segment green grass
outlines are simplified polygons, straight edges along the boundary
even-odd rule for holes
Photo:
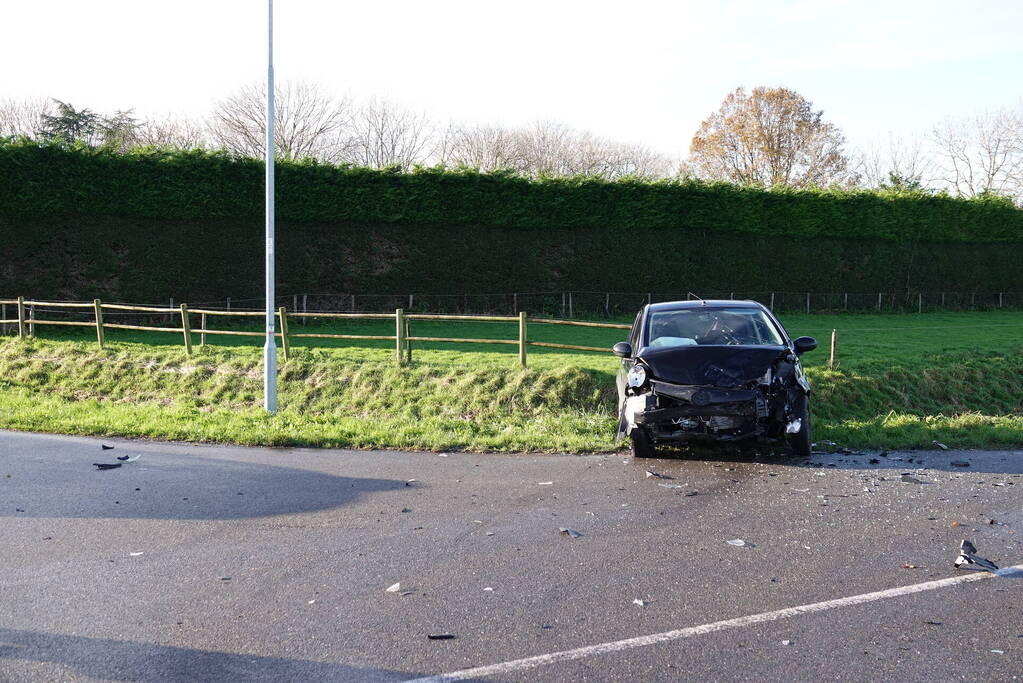
[[[39,327],[37,334],[47,339],[0,341],[0,428],[254,444],[527,451],[611,451],[619,447],[613,440],[615,417],[613,379],[618,360],[609,354],[530,349],[528,370],[518,368],[515,345],[417,344],[411,366],[396,368],[390,342],[295,339],[291,359],[281,367],[279,414],[270,418],[262,412],[261,340],[210,336],[212,344],[186,357],[180,335],[109,330],[107,350],[99,350],[89,331]],[[783,321],[792,335],[816,335],[822,346],[803,358],[814,390],[815,437],[853,446],[888,448],[929,446],[933,439],[960,448],[1023,445],[1023,341],[1023,312],[902,315],[786,316]],[[413,335],[515,339],[515,324],[414,321]],[[531,324],[530,339],[607,347],[625,337],[625,331]],[[345,322],[330,328],[343,333],[388,334],[393,322]],[[831,328],[838,328],[837,369],[825,368]],[[291,332],[305,331],[293,322]]]

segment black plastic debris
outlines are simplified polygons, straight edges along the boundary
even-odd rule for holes
[[[943,450],[949,450],[948,446],[935,440],[931,442],[940,449]]]
[[[879,464],[880,462],[880,460],[876,458],[872,458],[868,460],[869,464]]]
[[[951,466],[956,467],[969,467],[970,465],[969,461],[958,460],[954,460],[950,462]]]
[[[674,477],[649,470],[645,471],[647,479],[652,477],[660,479],[670,480],[674,478]]]
[[[126,455],[122,456],[117,456],[117,460],[124,462],[133,462],[137,460],[142,457],[141,453],[134,456],[134,457]]]
[[[101,450],[110,450],[114,449],[114,446],[109,445],[105,444],[101,444]]]
[[[961,543],[959,555],[954,562],[954,568],[961,569],[963,565],[975,565],[981,569],[986,570],[993,573],[998,570],[997,566],[989,560],[981,557],[976,554],[976,549],[970,541],[963,539]]]
[[[439,634],[427,634],[428,639],[433,640],[449,640],[457,638],[454,634],[445,633]]]
[[[118,468],[122,467],[122,463],[92,463],[98,470],[106,470]]]
[[[560,533],[574,539],[582,536],[581,533],[573,529],[566,527],[560,527],[559,529]]]

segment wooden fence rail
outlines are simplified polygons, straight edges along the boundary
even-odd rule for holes
[[[520,365],[526,367],[528,346],[603,353],[610,350],[600,347],[533,341],[528,340],[528,324],[562,325],[629,330],[631,325],[541,318],[529,318],[523,310],[517,316],[421,314],[407,314],[399,307],[394,314],[374,313],[288,312],[284,306],[276,310],[279,330],[274,335],[280,339],[285,360],[290,357],[290,339],[324,339],[394,341],[397,364],[412,360],[412,342],[517,345]],[[114,329],[181,334],[187,355],[193,352],[193,334],[200,334],[200,346],[206,346],[206,335],[265,337],[265,332],[209,329],[206,316],[245,317],[264,317],[266,312],[247,310],[190,309],[184,302],[177,306],[146,306],[103,303],[98,299],[88,303],[29,300],[19,297],[15,299],[0,299],[0,304],[16,306],[17,318],[0,319],[1,324],[18,324],[18,336],[22,338],[34,336],[34,325],[94,327],[99,348],[105,348],[105,330]],[[497,339],[421,336],[410,334],[410,320],[500,322],[518,325],[518,336],[514,339]],[[316,318],[386,320],[395,320],[395,335],[375,335],[316,333],[291,333],[288,329],[289,318]],[[162,327],[111,322],[104,319],[104,311],[119,313],[149,313],[180,317],[180,327]],[[36,318],[35,306],[51,309],[91,309],[93,321],[56,320]],[[201,322],[198,328],[191,327],[192,315],[199,315]]]

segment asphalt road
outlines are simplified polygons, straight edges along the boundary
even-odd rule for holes
[[[934,452],[815,455],[809,463],[783,458],[730,459],[723,452],[634,462],[623,456],[480,455],[219,447],[106,440],[116,448],[103,452],[100,440],[0,432],[0,681],[299,681],[404,680],[612,642],[606,649],[525,669],[511,666],[483,678],[493,680],[1008,680],[1023,676],[1023,571],[739,626],[638,646],[619,641],[963,575],[950,567],[963,537],[1003,568],[1023,564],[1023,452]],[[143,458],[108,472],[91,464],[141,454]],[[428,640],[427,634],[452,634],[453,640]],[[646,476],[647,468],[673,479]]]

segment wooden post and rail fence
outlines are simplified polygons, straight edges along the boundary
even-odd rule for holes
[[[407,314],[400,308],[393,313],[335,313],[331,312],[289,313],[284,306],[277,309],[278,327],[276,336],[280,338],[284,359],[289,359],[291,339],[335,339],[393,341],[395,345],[395,360],[400,365],[412,360],[412,342],[518,345],[518,361],[524,368],[527,364],[527,348],[536,347],[606,353],[608,348],[535,341],[528,340],[528,324],[561,325],[629,330],[632,325],[529,317],[522,310],[516,316],[423,314]],[[17,324],[18,337],[25,338],[34,336],[34,325],[47,325],[95,328],[97,344],[103,349],[106,343],[105,330],[113,329],[181,334],[187,354],[193,354],[193,334],[199,334],[200,345],[205,347],[207,335],[222,335],[264,337],[266,333],[243,330],[210,329],[207,325],[209,317],[263,317],[265,312],[233,309],[190,309],[186,302],[176,306],[146,306],[102,303],[98,298],[89,303],[27,300],[20,298],[0,301],[3,306],[14,304],[18,318],[0,319],[0,324]],[[518,323],[518,339],[496,339],[416,336],[411,334],[411,320]],[[288,327],[289,318],[316,318],[362,320],[394,320],[395,335],[370,335],[323,333],[291,333]],[[109,322],[104,319],[104,313],[119,314],[179,315],[180,327],[164,327]],[[37,306],[43,309],[68,309],[72,312],[91,312],[92,320],[58,320],[38,318],[35,311]],[[196,329],[191,326],[192,315],[200,315],[200,327]]]

